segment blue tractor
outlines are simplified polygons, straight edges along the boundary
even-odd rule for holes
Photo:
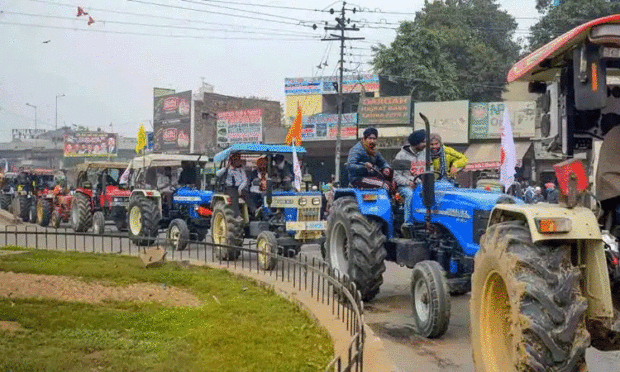
[[[452,182],[445,180],[436,180],[436,175],[427,163],[427,171],[420,175],[421,185],[414,190],[411,206],[414,224],[404,225],[404,204],[391,197],[386,190],[344,188],[336,189],[326,227],[326,239],[322,253],[332,267],[347,275],[355,282],[365,301],[372,300],[379,292],[388,260],[413,269],[411,284],[413,313],[419,333],[428,338],[440,337],[448,329],[450,309],[450,295],[457,295],[469,292],[471,285],[470,277],[473,271],[473,258],[479,247],[480,238],[484,234],[491,211],[497,203],[520,203],[521,201],[508,195],[480,190],[459,188]],[[393,163],[394,169],[410,169],[410,164]]]
[[[190,240],[204,241],[210,227],[211,213],[210,205],[213,192],[207,189],[212,172],[212,165],[207,157],[196,155],[151,154],[134,158],[130,164],[132,190],[127,211],[128,217],[130,239],[137,245],[150,245],[154,243],[161,228],[165,229],[167,246],[176,250],[184,250]]]
[[[211,233],[213,243],[230,247],[221,247],[215,252],[218,258],[225,260],[236,260],[241,253],[239,249],[233,248],[241,246],[245,238],[255,239],[258,251],[258,263],[263,270],[272,270],[277,263],[277,255],[291,257],[299,253],[302,245],[307,243],[322,242],[325,223],[322,219],[322,194],[318,191],[309,190],[310,178],[302,179],[301,191],[292,190],[292,173],[288,180],[277,169],[277,158],[290,165],[293,151],[300,154],[305,153],[305,148],[280,145],[250,144],[235,144],[214,156],[214,162],[222,172],[217,179],[218,190],[213,196],[211,205],[213,210]],[[254,190],[245,199],[240,197],[237,188],[224,188],[226,164],[233,155],[240,156],[245,165],[248,182],[246,191]],[[258,177],[252,180],[251,174],[258,173],[262,161],[265,178]],[[252,205],[247,204],[250,197]]]

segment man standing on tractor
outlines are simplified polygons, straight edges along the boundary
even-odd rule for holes
[[[245,189],[248,183],[246,174],[242,161],[240,153],[232,153],[229,158],[229,163],[226,167],[221,169],[216,172],[217,178],[224,177],[224,192],[231,197],[232,204],[236,217],[240,216],[240,211],[238,198],[242,197],[247,200]]]
[[[410,161],[410,168],[407,170],[394,170],[394,179],[398,187],[398,191],[405,201],[404,218],[404,224],[408,224],[412,223],[411,218],[411,201],[413,193],[413,189],[417,186],[414,180],[417,175],[421,174],[425,170],[426,158],[424,150],[426,146],[426,134],[425,130],[418,130],[410,134],[408,138],[409,145],[403,146],[396,156],[394,160],[405,160]]]
[[[430,143],[431,157],[434,171],[438,173],[438,179],[442,179],[448,176],[454,178],[459,170],[463,168],[467,165],[468,161],[464,154],[457,151],[450,147],[443,145],[441,136],[436,133],[430,134]]]
[[[360,142],[353,146],[349,152],[347,160],[349,176],[349,181],[352,186],[358,188],[385,188],[389,193],[391,190],[389,178],[391,174],[391,169],[386,161],[376,149],[378,134],[377,129],[370,127],[363,131],[363,138]]]
[[[285,191],[290,191],[292,187],[293,169],[292,164],[288,162],[282,154],[277,154],[273,157],[274,161],[274,175],[277,180],[278,184],[279,184],[277,188],[279,188]]]

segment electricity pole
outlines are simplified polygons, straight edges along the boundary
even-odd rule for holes
[[[340,34],[330,34],[331,38],[323,38],[322,41],[340,41],[340,50],[338,90],[338,98],[337,102],[338,106],[337,134],[335,154],[335,182],[339,184],[340,177],[341,138],[342,120],[343,108],[343,92],[342,88],[343,84],[344,58],[345,40],[363,40],[363,37],[345,37],[345,31],[359,31],[359,28],[355,27],[355,23],[352,27],[346,27],[346,24],[350,23],[350,19],[346,20],[346,11],[356,12],[356,8],[348,9],[345,8],[347,2],[343,2],[340,17],[335,18],[337,25],[333,27],[324,27],[325,30],[340,30]],[[330,13],[334,15],[334,10],[330,8]]]

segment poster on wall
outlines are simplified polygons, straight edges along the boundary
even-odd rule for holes
[[[535,133],[536,103],[533,101],[524,101],[520,102],[500,102],[478,103],[471,103],[470,108],[470,139],[497,139],[501,137],[501,126],[503,119],[504,108],[507,106],[510,114],[513,133],[514,138],[527,138],[534,137]]]
[[[440,134],[444,143],[449,144],[464,144],[468,143],[468,139],[469,101],[464,100],[462,101],[432,102],[416,102],[414,105],[414,115],[415,119],[414,126],[416,130],[425,128],[424,122],[418,114],[422,113],[429,119],[431,133],[436,133]]]
[[[411,98],[407,96],[394,96],[396,97],[364,98],[360,99],[359,114],[359,121],[360,127],[371,125],[383,125],[400,124],[408,125],[410,122]]]
[[[191,91],[187,91],[174,94],[154,97],[154,116],[153,120],[154,132],[154,151],[168,153],[189,153],[191,140],[191,114],[192,96]]]
[[[251,110],[244,110],[217,112],[217,143],[219,147],[223,148],[236,143],[262,143],[263,139],[262,129],[263,117],[263,109],[253,109]]]
[[[117,134],[113,133],[95,132],[78,132],[72,135],[66,135],[64,143],[64,157],[116,157],[118,152],[117,145]]]
[[[306,116],[302,116],[302,141],[312,141],[337,140],[337,130],[338,114],[316,114],[318,115]],[[341,124],[341,139],[344,140],[356,139],[356,131],[357,113],[348,113],[342,115]]]

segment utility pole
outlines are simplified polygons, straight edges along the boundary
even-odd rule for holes
[[[65,97],[65,94],[58,94],[56,95],[55,108],[55,132],[54,136],[56,136],[59,134],[57,133],[58,127],[57,128],[58,121],[58,98],[63,97]],[[56,144],[55,137],[54,138],[54,144]]]
[[[35,149],[37,146],[37,107],[38,106],[27,103],[25,104],[28,106],[34,108],[35,115],[34,120],[34,133],[35,145]]]
[[[331,38],[323,38],[322,41],[340,41],[339,79],[338,86],[338,109],[337,132],[335,155],[335,182],[339,184],[340,177],[341,138],[343,105],[343,92],[342,88],[343,84],[344,58],[345,40],[363,40],[363,37],[345,37],[345,31],[359,31],[359,28],[355,27],[355,23],[352,27],[346,27],[346,24],[350,23],[350,19],[346,20],[346,11],[356,12],[356,8],[346,9],[346,2],[343,2],[340,17],[335,18],[337,25],[333,27],[324,27],[325,30],[340,30],[340,34],[330,34]],[[330,13],[334,15],[334,9],[330,9]]]

